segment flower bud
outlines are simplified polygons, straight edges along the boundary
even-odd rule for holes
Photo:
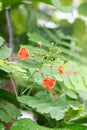
[[[35,72],[39,72],[41,70],[38,68],[36,68]]]

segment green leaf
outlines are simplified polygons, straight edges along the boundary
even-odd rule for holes
[[[76,90],[69,89],[65,87],[63,87],[63,89],[66,95],[73,99],[78,99],[78,97],[75,91]]]
[[[58,130],[54,128],[49,128],[42,126],[41,126],[35,122],[31,120],[28,118],[24,118],[22,119],[21,119],[15,122],[11,128],[11,130],[29,130],[27,129],[32,130]],[[60,128],[59,130],[61,130]]]
[[[8,6],[9,6],[20,3],[22,0],[13,0],[15,1],[9,0],[4,1],[6,0],[2,0],[2,8],[4,9]]]
[[[0,130],[5,130],[5,126],[1,123],[0,124]]]
[[[87,127],[85,126],[84,126],[77,124],[69,124],[71,125],[66,125],[65,128],[61,128],[60,130],[87,130]]]
[[[20,105],[15,96],[11,93],[3,89],[0,89],[0,98],[4,99],[4,100],[9,102],[17,106],[18,108]]]
[[[11,49],[5,46],[1,46],[0,49],[0,58],[3,59],[8,59],[6,58],[10,57],[11,51]]]
[[[87,2],[85,2],[81,4],[80,5],[78,8],[78,13],[81,15],[87,16]]]
[[[66,125],[65,127],[61,128],[49,128],[38,125],[37,123],[33,121],[28,118],[24,118],[22,119],[21,119],[17,121],[12,125],[11,130],[87,130],[87,127],[86,126],[82,126],[78,124],[74,124]]]
[[[17,117],[21,115],[20,112],[19,108],[18,110],[15,106],[13,106],[6,101],[1,98],[0,99],[0,120],[7,123],[12,121],[14,117]]]
[[[73,0],[67,0],[69,1],[65,0],[61,0],[62,5],[65,6],[70,6],[72,4]]]
[[[0,2],[0,12],[2,9],[2,2]]]
[[[66,113],[66,119],[70,120],[74,119],[72,120],[76,120],[76,117],[79,118],[79,115],[82,114],[82,113],[84,109],[84,104],[82,104],[77,107],[70,106],[67,112]]]
[[[61,63],[62,65],[62,60],[59,64],[57,60],[55,60],[52,67],[52,71],[53,75],[57,81],[63,81],[62,77],[58,72],[58,68],[60,65]]]
[[[84,38],[84,34],[86,33],[86,25],[84,21],[82,19],[78,18],[79,19],[76,19],[72,26],[73,27],[73,31],[72,36],[78,38],[78,40],[80,40]],[[78,42],[78,44],[79,44],[79,43]]]
[[[0,120],[4,122],[8,122],[7,123],[11,121],[12,118],[5,112],[2,110],[0,110]]]
[[[8,65],[8,62],[1,59],[0,60],[0,68],[1,70],[6,72],[7,73],[11,72],[8,70],[10,69]]]
[[[62,5],[61,1],[57,0],[51,0],[53,5],[57,8],[55,9],[57,9],[63,12],[71,12],[72,10],[72,8],[70,7],[66,7]]]
[[[1,36],[0,39],[0,48],[2,46],[5,41]]]
[[[16,62],[10,62],[8,65],[10,68],[11,69],[18,72],[25,73],[26,73],[26,70],[23,69],[19,66],[18,65]]]
[[[48,4],[52,4],[51,1],[52,0],[46,1],[48,0],[36,0],[36,2],[43,2]],[[30,0],[34,3],[35,3],[35,0]]]
[[[49,66],[51,65],[49,64],[45,64],[47,63],[43,64],[42,69],[41,67],[41,71],[43,75],[43,77],[48,77],[46,76],[50,77],[51,76],[52,78],[53,74],[52,76],[52,70]]]
[[[1,71],[1,66],[0,68],[0,78],[1,80],[5,80],[9,79],[9,77],[8,73],[2,70]],[[3,82],[2,83],[3,85]]]
[[[20,110],[13,106],[9,105],[5,105],[4,108],[4,109],[9,115],[9,116],[13,117],[17,117],[21,115]]]
[[[43,38],[40,34],[32,33],[28,33],[29,40],[33,42],[36,42],[32,44],[35,46],[35,43],[38,43],[38,41],[41,41],[43,46],[42,45],[43,49],[45,46],[46,48],[44,54],[46,54],[46,52],[49,51],[50,53],[49,48],[50,48],[51,48],[53,53],[52,53],[52,57],[53,55],[54,59],[58,58],[58,54],[56,53],[58,50],[62,51],[63,55],[70,58],[70,61],[72,57],[73,58],[72,61],[73,59],[77,60],[81,60],[79,53],[80,52],[83,50],[81,48],[76,46],[76,45],[73,46],[70,42],[71,40],[72,42],[72,40],[77,42],[76,39],[67,35],[65,35],[60,31],[58,29],[58,31],[54,29],[53,31],[50,30],[45,28],[44,26],[42,29],[44,32],[47,38],[46,39],[43,35]],[[32,47],[34,46],[31,47],[29,46],[31,54],[32,54],[32,51],[35,55],[37,60],[38,58],[39,60],[38,59],[39,63],[42,59],[41,58],[43,57],[40,57],[42,53],[41,52],[39,48],[37,50],[37,47]],[[53,47],[52,44],[49,43],[52,42],[55,43]],[[72,35],[74,35],[74,30],[73,33]],[[50,57],[48,58],[52,59],[50,58],[51,56],[50,54]],[[50,39],[50,42],[49,41],[48,39]],[[47,49],[46,51],[47,47],[48,49],[48,51]],[[34,52],[35,50],[35,54]],[[49,53],[48,54],[49,56]]]
[[[86,81],[87,75],[86,76],[87,70],[87,68],[86,70],[84,66],[84,69],[80,67],[80,64],[78,69],[78,67],[79,66],[74,63],[69,62],[65,64],[66,68],[66,74],[61,75],[64,83],[65,87],[63,87],[63,89],[64,89],[66,94],[69,96],[70,95],[69,91],[66,92],[65,86],[67,89],[72,90],[74,91],[72,92],[78,93],[80,97],[84,100],[87,100],[87,94],[86,96],[87,90],[87,85]],[[77,72],[78,73],[73,73],[72,75],[72,72]],[[71,94],[70,98],[72,96]],[[68,73],[70,73],[71,71],[71,74]]]
[[[30,41],[37,43],[40,41],[41,41],[43,45],[47,45],[45,44],[49,45],[49,42],[42,36],[36,33],[28,33],[27,36],[28,36]]]
[[[35,69],[34,68],[30,68],[29,70],[31,75],[34,75],[32,76],[34,81],[34,82],[40,85],[42,85],[43,76],[42,76],[41,72],[36,72],[35,74]]]
[[[22,84],[26,82],[24,81],[27,81],[29,78],[28,74],[27,76],[27,71],[21,67],[15,62],[10,61],[10,62],[6,60],[0,60],[0,68],[1,70],[6,72],[8,75],[8,77],[11,76],[9,77],[16,78],[18,82]]]
[[[19,35],[23,34],[26,30],[27,29],[26,22],[28,15],[27,17],[27,13],[23,5],[21,5],[20,8],[15,8],[17,9],[12,10],[11,15],[12,22],[13,24],[14,30],[17,35]]]
[[[82,90],[87,91],[87,89],[85,85],[84,81],[80,75],[69,75],[70,80],[73,85],[75,88],[75,90],[79,90],[77,91]]]
[[[15,122],[11,128],[11,130],[29,130],[27,129],[32,130],[50,130],[50,129],[39,125],[35,122],[31,120],[28,118],[23,118],[25,119],[21,119]],[[51,128],[51,130],[52,130],[52,129]]]
[[[58,120],[60,120],[64,118],[65,116],[65,110],[67,110],[69,106],[78,107],[79,103],[77,101],[71,100],[67,100],[65,96],[66,95],[56,96],[58,95],[54,96],[55,101],[56,100],[53,104],[52,102],[49,96],[49,95],[44,94],[43,96],[42,94],[42,98],[40,95],[40,97],[24,96],[18,97],[18,101],[23,104],[28,105],[28,106],[34,108],[32,109],[36,109],[36,111],[42,114],[47,114],[49,113],[51,117],[52,118]]]

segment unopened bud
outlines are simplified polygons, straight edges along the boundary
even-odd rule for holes
[[[38,40],[37,45],[42,46],[42,42],[40,40],[39,42]]]
[[[42,59],[45,59],[44,55],[43,57],[42,55]]]
[[[35,72],[39,72],[41,70],[38,68],[36,68]]]
[[[52,65],[50,63],[49,67],[52,68]]]
[[[63,52],[61,50],[57,50],[56,53],[57,54]]]
[[[31,54],[31,57],[34,58],[36,56],[33,54]]]

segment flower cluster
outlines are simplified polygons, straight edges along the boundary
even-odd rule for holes
[[[46,77],[45,77],[42,82],[44,83],[42,83],[44,88],[46,88],[51,92],[55,84],[56,80],[54,78]],[[25,47],[21,47],[19,50],[17,55],[19,59],[20,58],[21,60],[25,60],[29,58],[30,56],[29,52]],[[73,72],[65,72],[65,65],[63,64],[59,66],[58,71],[60,74],[75,74],[79,71]],[[38,67],[35,71],[35,72],[39,72],[40,70]],[[40,41],[39,43],[41,43]],[[34,55],[33,54],[33,56],[34,56]],[[52,69],[52,66],[51,67]]]

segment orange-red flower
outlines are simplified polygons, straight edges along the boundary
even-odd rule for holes
[[[44,88],[48,88],[50,90],[54,87],[55,83],[55,79],[53,78],[45,77],[43,80],[43,86]]]
[[[60,65],[58,69],[58,70],[60,74],[64,74],[65,72],[65,66],[64,65]]]
[[[17,56],[22,60],[25,60],[29,58],[30,56],[29,52],[25,47],[21,47],[18,52]]]

